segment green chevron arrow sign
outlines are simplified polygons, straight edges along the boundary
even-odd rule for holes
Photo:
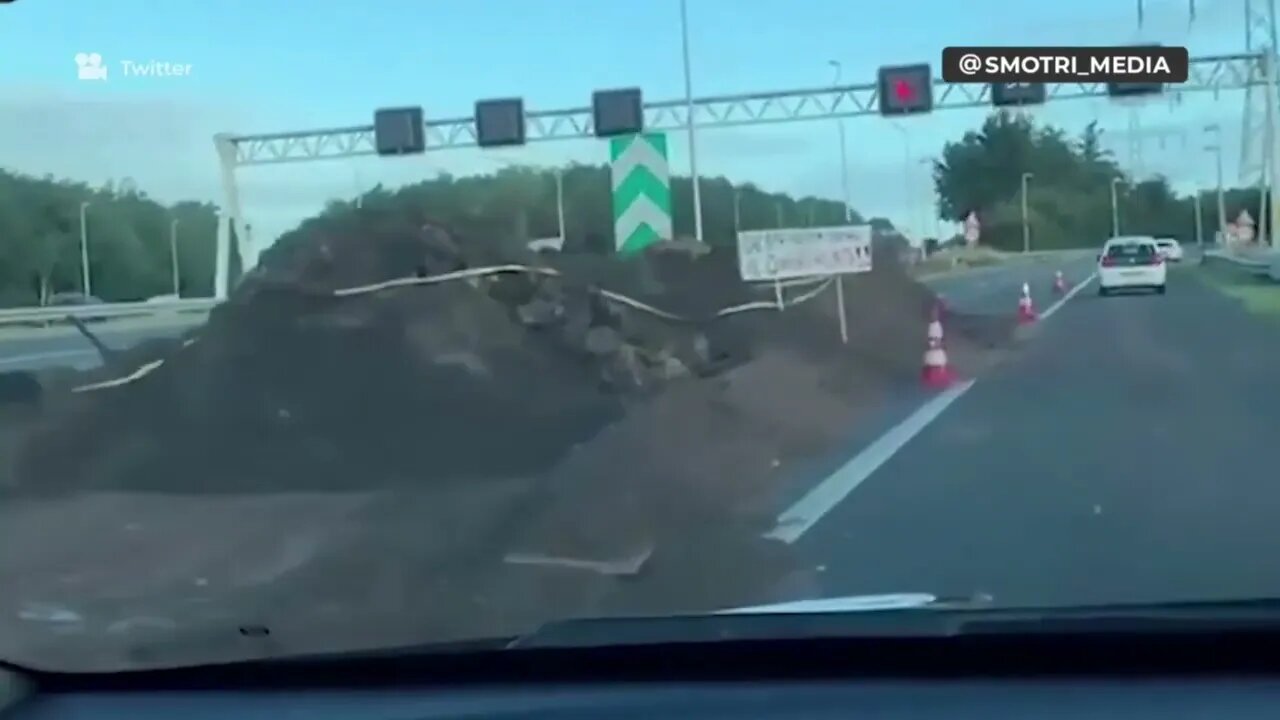
[[[656,242],[673,239],[670,182],[666,136],[661,133],[648,133],[613,138],[610,142],[612,193],[614,221],[615,245],[618,253],[624,255],[633,254]]]

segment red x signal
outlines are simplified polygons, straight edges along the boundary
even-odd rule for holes
[[[898,101],[903,102],[909,102],[915,99],[915,87],[908,81],[903,79],[899,79],[894,82],[893,91]]]
[[[932,110],[932,76],[930,67],[926,64],[883,67],[879,68],[879,96],[881,113],[893,115],[926,113]]]

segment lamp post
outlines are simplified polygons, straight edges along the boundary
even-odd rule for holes
[[[1021,206],[1023,241],[1023,253],[1030,253],[1030,234],[1028,210],[1028,183],[1033,177],[1033,173],[1027,172],[1023,172],[1021,178]]]
[[[695,230],[695,240],[703,242],[703,222],[701,202],[700,181],[697,164],[695,117],[692,90],[687,11],[687,0],[680,0],[680,5],[684,87],[691,175],[692,193],[692,200],[694,208]]]
[[[557,226],[558,236],[563,246],[565,239],[566,228],[563,179],[563,170],[557,166],[554,173],[556,196]]]
[[[1195,236],[1198,248],[1203,251],[1203,219],[1201,202],[1202,198],[1202,192],[1197,188],[1194,200],[1194,208]]]
[[[86,298],[92,295],[88,250],[87,215],[87,210],[90,205],[89,201],[82,201],[80,205],[79,217],[80,223],[80,250],[82,291]]]
[[[906,129],[896,123],[889,124],[901,134],[903,142],[903,186],[906,217],[908,227],[917,215],[911,189],[911,165],[912,149],[910,135]]]
[[[1118,186],[1122,179],[1118,177],[1113,177],[1110,182],[1111,222],[1112,237],[1118,237],[1120,233],[1120,228],[1118,202]]]
[[[1219,236],[1225,243],[1226,237],[1226,227],[1227,219],[1225,213],[1225,198],[1223,182],[1223,151],[1221,137],[1221,127],[1217,124],[1211,124],[1204,128],[1206,134],[1212,134],[1215,138],[1215,142],[1205,148],[1207,152],[1212,152],[1215,156],[1216,181],[1217,187],[1217,210],[1219,222]]]
[[[563,168],[556,167],[553,172],[555,185],[557,230],[557,236],[563,245],[565,238],[566,225],[565,212],[564,191]],[[507,168],[520,168],[519,164],[511,160],[498,157],[489,157],[488,159]]]
[[[852,215],[848,168],[847,146],[844,122],[842,118],[837,118],[836,121],[838,133],[842,199],[844,206],[845,223],[852,223]],[[839,87],[843,67],[839,61],[832,60],[828,62],[835,70],[835,77],[833,81],[833,86]]]
[[[179,223],[179,219],[173,219],[170,224],[170,237],[171,265],[173,293],[176,297],[180,297],[179,264],[177,244],[177,230]]]
[[[929,201],[926,205],[926,212],[932,215],[934,230],[934,237],[941,244],[942,224],[942,220],[940,216],[939,199],[934,189],[930,186],[929,193]],[[919,159],[920,164],[932,170],[934,163],[933,158],[926,158]],[[922,227],[922,233],[929,223],[926,217],[925,227]],[[930,172],[929,179],[932,180],[932,172]]]

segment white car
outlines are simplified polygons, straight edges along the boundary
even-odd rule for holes
[[[1183,248],[1177,240],[1170,238],[1156,238],[1156,244],[1157,248],[1169,262],[1182,262],[1184,255]]]
[[[1167,268],[1164,256],[1158,249],[1156,240],[1151,237],[1115,237],[1107,241],[1098,259],[1099,295],[1109,295],[1113,290],[1128,289],[1151,289],[1161,294],[1165,293],[1166,286]]]

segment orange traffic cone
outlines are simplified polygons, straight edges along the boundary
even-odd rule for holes
[[[950,385],[955,379],[948,365],[948,361],[944,346],[943,330],[941,321],[939,308],[935,306],[933,317],[927,327],[927,348],[924,354],[923,361],[922,380],[927,387],[944,388]]]
[[[1053,285],[1055,293],[1060,294],[1065,294],[1069,288],[1061,271],[1056,271]]]
[[[1037,315],[1033,305],[1033,301],[1030,294],[1029,285],[1025,282],[1022,287],[1022,294],[1019,300],[1018,307],[1018,320],[1020,324],[1028,324],[1036,321]]]

